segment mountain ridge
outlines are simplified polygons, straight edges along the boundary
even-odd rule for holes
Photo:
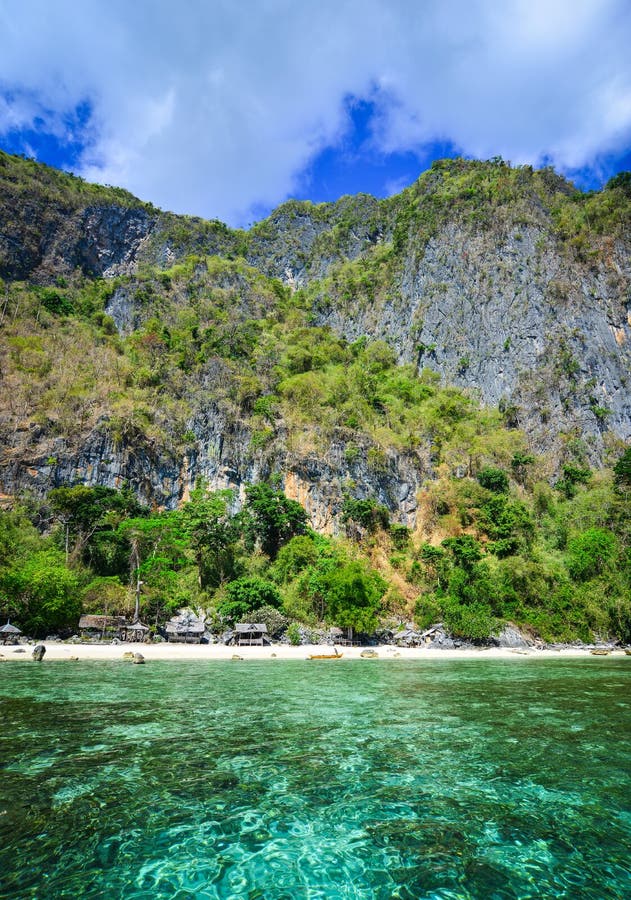
[[[252,329],[280,304],[298,303],[308,327],[329,328],[344,341],[381,340],[388,345],[396,363],[437,374],[444,382],[473,392],[485,406],[498,407],[505,425],[527,432],[531,450],[552,457],[557,472],[569,452],[596,466],[621,449],[631,436],[631,404],[626,382],[631,365],[630,189],[622,176],[601,192],[582,194],[550,169],[512,168],[499,160],[483,163],[455,160],[440,161],[400,194],[382,201],[364,194],[325,204],[289,200],[247,232],[231,229],[221,223],[164,213],[120,190],[92,185],[39,164],[0,155],[0,271],[12,291],[19,282],[49,292],[62,283],[80,293],[88,283],[100,297],[90,315],[106,317],[125,341],[158,315],[181,317],[192,292],[228,292],[240,310],[230,327]],[[306,357],[293,375],[306,377],[310,364]],[[193,417],[182,431],[199,432]],[[180,452],[164,447],[168,457]],[[180,456],[179,473],[187,467]],[[98,427],[107,427],[107,413]],[[21,478],[8,479],[15,488]]]
[[[129,609],[138,578],[145,584],[143,606],[153,621],[182,604],[209,610],[220,624],[258,609],[265,596],[298,622],[348,624],[368,629],[389,617],[425,627],[442,620],[456,637],[482,638],[510,620],[548,639],[630,634],[629,549],[631,270],[630,265],[631,177],[618,176],[601,192],[583,195],[549,169],[512,168],[502,162],[439,162],[401,194],[381,201],[364,194],[321,205],[290,200],[246,233],[215,222],[164,213],[116,189],[93,186],[31,162],[0,155],[0,502],[0,603],[45,636],[43,597],[52,604],[47,627],[74,628],[77,609]],[[277,516],[287,547],[260,543]],[[63,614],[55,614],[57,586],[67,599]]]

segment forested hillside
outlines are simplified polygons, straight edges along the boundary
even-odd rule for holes
[[[422,627],[443,619],[453,635],[480,639],[510,620],[549,640],[631,635],[630,509],[631,175],[619,175],[601,192],[582,194],[550,170],[457,160],[437,163],[404,193],[383,201],[362,195],[329,205],[289,202],[247,232],[162,212],[115,188],[97,187],[29,161],[0,154],[1,487],[4,493],[0,545],[0,610],[38,634],[73,627],[80,611],[131,611],[139,572],[144,583],[142,614],[155,624],[181,605],[209,610],[218,627],[264,607],[277,624],[348,624],[365,631],[414,619]]]

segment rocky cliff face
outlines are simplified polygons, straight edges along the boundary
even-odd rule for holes
[[[631,234],[629,189],[623,184],[597,195],[584,196],[550,173],[458,161],[438,165],[403,194],[383,202],[363,195],[328,204],[287,203],[248,233],[233,231],[220,224],[161,213],[118,190],[93,187],[35,164],[0,155],[0,275],[7,283],[54,284],[77,273],[103,290],[104,310],[121,339],[138,340],[138,353],[153,355],[154,369],[118,372],[117,401],[137,385],[153,388],[159,405],[160,354],[183,322],[196,315],[190,346],[178,364],[186,374],[207,357],[206,375],[180,385],[182,416],[164,411],[164,419],[179,419],[169,440],[114,426],[108,413],[98,417],[88,401],[77,432],[33,420],[26,398],[23,411],[3,424],[2,489],[9,494],[28,488],[41,493],[60,483],[134,484],[147,502],[170,507],[181,501],[200,476],[214,488],[233,487],[242,496],[245,484],[279,473],[288,494],[304,504],[317,529],[336,531],[343,494],[352,485],[355,496],[371,496],[388,506],[403,523],[414,525],[418,488],[432,472],[430,449],[381,448],[377,466],[370,438],[353,436],[353,454],[343,428],[319,436],[317,426],[306,426],[304,441],[279,418],[259,444],[250,417],[241,413],[261,389],[241,379],[237,399],[226,400],[225,376],[211,375],[213,354],[227,345],[235,362],[228,377],[235,383],[252,334],[274,325],[291,292],[302,307],[309,307],[311,326],[327,326],[350,342],[365,337],[387,341],[400,362],[437,372],[444,381],[471,390],[487,405],[500,405],[507,426],[524,428],[534,449],[559,461],[570,440],[593,466],[602,463],[608,450],[631,440]],[[27,347],[16,335],[8,337],[2,372],[42,365],[42,337]],[[279,361],[258,346],[258,372],[271,372]],[[184,279],[172,267],[196,254]]]
[[[356,498],[373,498],[394,512],[401,523],[413,527],[416,521],[417,493],[424,478],[431,474],[430,460],[423,454],[391,450],[377,464],[371,458],[372,443],[368,440],[360,443],[353,442],[354,452],[351,459],[346,453],[350,436],[340,430],[316,450],[305,445],[290,448],[281,422],[273,444],[263,449],[253,449],[251,428],[212,404],[192,422],[195,436],[186,448],[175,449],[137,438],[118,440],[113,437],[105,420],[79,441],[60,437],[52,439],[34,430],[14,436],[5,452],[2,469],[2,489],[4,494],[15,495],[25,490],[43,498],[52,488],[67,484],[102,485],[118,489],[129,483],[147,505],[174,509],[187,499],[200,478],[213,490],[231,489],[234,494],[233,512],[239,511],[244,500],[246,485],[277,476],[288,497],[299,501],[306,509],[313,527],[322,533],[337,534],[341,532],[340,515],[345,492],[352,483]]]
[[[376,298],[369,304],[339,304],[331,297],[316,318],[353,340],[366,333],[386,340],[396,348],[399,360],[435,370],[448,382],[477,391],[485,404],[502,406],[511,422],[528,431],[538,452],[558,451],[563,435],[579,433],[589,446],[589,457],[594,464],[601,460],[609,432],[625,442],[631,439],[631,394],[628,381],[631,370],[631,259],[626,243],[614,241],[586,267],[560,250],[552,235],[541,227],[516,224],[510,232],[497,236],[452,223],[429,241],[421,260],[406,256],[389,293]]]
[[[21,160],[0,152],[0,278],[23,280],[30,279],[44,283],[78,270],[90,276],[113,275],[132,270],[140,247],[155,226],[159,216],[158,211],[138,201],[125,191],[88,185],[80,180],[28,160]]]

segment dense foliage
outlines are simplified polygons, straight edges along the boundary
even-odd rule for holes
[[[508,620],[549,641],[614,637],[631,642],[631,497],[619,487],[628,454],[624,454],[614,476],[602,472],[569,496],[538,481],[525,489],[510,479],[507,489],[495,470],[481,479],[446,477],[427,486],[423,496],[424,528],[415,534],[375,514],[376,504],[348,502],[346,513],[349,538],[327,538],[306,528],[304,510],[270,483],[251,486],[241,512],[232,513],[234,497],[228,492],[209,493],[202,484],[178,512],[139,511],[127,488],[117,491],[79,486],[51,491],[46,502],[0,512],[0,612],[35,636],[74,631],[80,612],[131,614],[137,582],[142,583],[141,616],[156,625],[182,605],[205,610],[219,630],[241,620],[267,621],[279,634],[293,621],[309,626],[336,625],[370,633],[382,622],[403,622],[412,615],[421,629],[441,620],[454,635],[471,639],[486,638]],[[53,524],[45,535],[32,522]]]
[[[616,176],[603,191],[583,195],[550,170],[454,160],[434,164],[412,187],[385,202],[362,196],[323,205],[289,202],[246,234],[220,224],[160,213],[117,189],[87,185],[79,179],[0,154],[0,191],[14,235],[0,250],[0,338],[0,433],[8,466],[14,458],[37,473],[40,499],[18,495],[0,514],[0,611],[35,635],[74,630],[80,611],[131,613],[139,589],[142,617],[155,626],[182,605],[207,610],[218,628],[259,612],[277,630],[290,623],[341,625],[368,632],[387,620],[395,625],[414,617],[421,628],[442,619],[455,635],[481,639],[508,619],[549,640],[587,638],[595,634],[631,640],[630,553],[631,451],[610,435],[605,443],[610,469],[591,471],[588,448],[578,433],[565,433],[558,458],[534,454],[510,404],[485,408],[474,394],[444,383],[434,366],[436,347],[420,343],[420,317],[409,322],[417,358],[402,366],[393,343],[356,334],[347,341],[322,321],[378,306],[396,309],[404,259],[420,255],[446,221],[509,232],[545,220],[563,251],[589,261],[612,250],[602,236],[622,236],[631,216],[628,178]],[[198,453],[211,417],[237,438],[243,468],[260,474],[239,499],[228,491],[210,493],[202,483],[178,510],[161,510],[167,499],[145,475],[121,488],[86,486],[93,476],[73,474],[73,452],[89,440],[100,449],[104,466],[115,452],[180,467]],[[62,270],[40,270],[42,244],[76,213],[105,207],[149,217],[152,227],[134,274],[94,278],[79,259]],[[336,522],[341,537],[314,535],[302,506],[281,491],[283,460],[335,458],[341,486]],[[404,458],[423,476],[414,531],[396,521],[397,500],[386,486],[397,481],[396,461]],[[550,375],[575,386],[580,367],[569,346],[560,341]],[[290,260],[295,270],[315,276],[292,288],[267,274],[271,261]],[[605,430],[608,410],[593,399],[588,408]],[[465,372],[471,361],[462,355],[458,367]]]

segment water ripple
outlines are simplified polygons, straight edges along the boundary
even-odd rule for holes
[[[12,663],[10,683],[0,681],[0,769],[0,898],[207,898],[211,900],[394,900],[493,900],[497,898],[592,898],[618,900],[631,896],[631,790],[627,746],[631,715],[628,699],[631,668],[623,661],[556,661],[525,665],[498,662],[416,663],[376,667],[358,664],[316,669],[304,662],[247,665],[155,663],[143,669],[103,663],[46,666]]]

